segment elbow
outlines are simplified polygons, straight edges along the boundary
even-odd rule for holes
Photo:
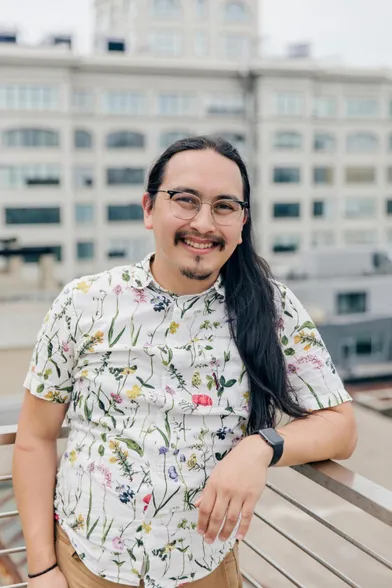
[[[353,419],[349,426],[346,426],[344,436],[339,436],[337,454],[335,455],[335,459],[340,460],[346,460],[350,458],[353,454],[356,448],[358,440],[358,434],[355,419]]]

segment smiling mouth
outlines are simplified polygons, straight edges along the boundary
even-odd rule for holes
[[[181,239],[185,244],[196,249],[204,250],[209,249],[211,249],[217,246],[217,242],[211,242],[200,243],[193,241],[190,239]]]

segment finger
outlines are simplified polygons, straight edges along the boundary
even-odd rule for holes
[[[243,504],[242,501],[238,501],[232,500],[227,511],[225,523],[220,533],[219,534],[219,538],[221,541],[225,541],[229,538],[238,522],[242,509]]]
[[[242,507],[241,516],[241,522],[236,537],[239,541],[243,540],[247,533],[253,516],[254,508],[255,504],[252,502],[246,501]]]
[[[215,491],[206,489],[200,502],[197,528],[197,532],[204,535],[208,527],[211,514],[213,510],[216,498],[216,494]]]
[[[223,524],[229,505],[229,499],[223,494],[218,495],[209,519],[208,527],[205,534],[205,541],[209,544],[214,542]]]

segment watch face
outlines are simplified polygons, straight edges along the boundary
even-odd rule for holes
[[[269,429],[264,429],[260,431],[261,435],[266,438],[271,445],[276,445],[283,444],[283,440],[281,436],[272,428],[267,428]]]

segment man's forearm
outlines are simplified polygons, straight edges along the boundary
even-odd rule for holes
[[[27,549],[28,568],[30,573],[38,573],[53,564],[56,560],[54,542],[54,520],[53,516],[54,510],[53,505],[55,482],[57,466],[57,447],[56,442],[46,441],[32,441],[31,446],[27,447],[16,444],[14,452],[13,467],[13,483]]]
[[[304,419],[297,419],[284,426],[275,429],[284,439],[284,452],[276,467],[280,467],[304,464],[332,459],[342,460],[350,457],[355,448],[357,440],[356,424],[351,403],[346,403],[330,409],[316,411]],[[273,451],[260,436],[256,435],[248,439],[260,453],[260,458],[264,464],[268,465],[272,458]]]

